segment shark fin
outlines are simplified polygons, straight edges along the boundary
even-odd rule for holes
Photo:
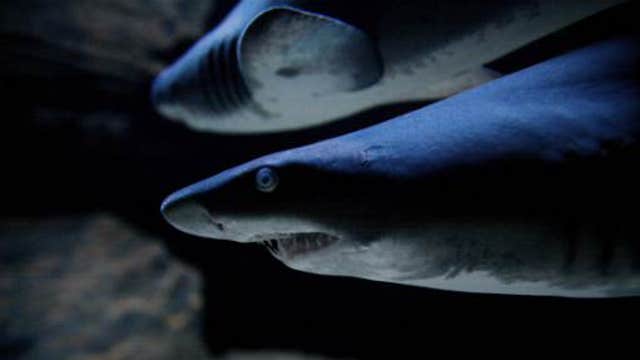
[[[299,98],[307,96],[315,97],[342,92],[357,91],[378,82],[383,70],[382,61],[375,42],[362,30],[336,19],[288,7],[276,7],[265,11],[255,17],[243,32],[238,43],[238,56],[245,80],[250,88],[259,92],[267,85],[270,97]]]

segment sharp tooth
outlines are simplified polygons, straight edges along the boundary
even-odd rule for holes
[[[271,254],[275,256],[279,256],[279,252],[280,253],[278,244],[277,240],[273,239],[269,239],[271,240],[266,240],[262,242]]]

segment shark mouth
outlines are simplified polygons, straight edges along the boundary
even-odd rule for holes
[[[289,259],[311,253],[325,248],[337,242],[339,238],[329,234],[317,232],[311,232],[307,233],[275,234],[261,236],[257,241],[262,242],[272,255],[280,259]]]

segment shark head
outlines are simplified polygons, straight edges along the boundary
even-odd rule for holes
[[[303,119],[290,112],[301,103],[311,104],[321,99],[328,99],[367,88],[378,81],[383,71],[381,59],[376,45],[367,33],[348,23],[331,17],[292,7],[301,1],[241,1],[218,26],[201,39],[186,53],[157,77],[153,83],[151,97],[156,109],[168,118],[184,120],[197,129],[209,129],[213,127],[222,132],[253,132],[282,130],[317,125],[327,121],[326,111],[315,111]]]
[[[162,205],[162,213],[167,221],[180,230],[197,236],[241,242],[263,243],[276,258],[294,269],[321,274],[342,275],[391,279],[421,274],[427,271],[424,264],[437,264],[431,253],[424,253],[429,259],[413,256],[423,244],[410,239],[394,237],[399,222],[405,222],[406,229],[412,227],[417,220],[413,215],[423,212],[410,210],[409,206],[419,206],[418,202],[407,200],[419,198],[411,182],[404,182],[404,187],[390,187],[385,176],[358,171],[368,167],[371,161],[377,161],[376,149],[361,151],[345,143],[337,149],[334,140],[270,155],[231,169],[179,191],[167,198]],[[325,154],[333,148],[334,153],[329,163]],[[398,201],[403,203],[402,209],[397,206]]]

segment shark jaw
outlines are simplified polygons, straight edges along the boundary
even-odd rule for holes
[[[264,235],[258,235],[253,238],[251,242],[259,242],[263,244],[273,256],[282,261],[285,261],[317,251],[319,251],[331,246],[339,241],[339,237],[321,232],[310,232],[308,233],[283,233]]]
[[[163,206],[162,213],[166,220],[176,228],[190,234],[203,237],[247,243],[259,243],[264,245],[273,256],[285,263],[311,255],[316,252],[321,251],[340,242],[340,236],[330,230],[296,217],[280,216],[218,214],[214,215],[204,206],[194,201],[188,201],[175,205]],[[264,229],[269,229],[266,233]]]
[[[569,227],[553,219],[527,219],[448,217],[436,218],[432,217],[409,219],[382,224],[382,218],[337,216],[338,221],[332,224],[293,213],[266,214],[258,209],[249,213],[210,212],[200,203],[188,201],[175,206],[168,206],[163,209],[164,217],[175,226],[195,235],[211,238],[261,244],[278,260],[289,268],[315,274],[353,277],[386,282],[456,291],[510,294],[582,297],[627,296],[637,294],[636,275],[624,265],[634,260],[626,239],[605,239],[598,235],[597,226],[586,218]],[[603,248],[611,241],[617,248],[604,263]],[[377,224],[374,228],[365,228],[364,223]]]

